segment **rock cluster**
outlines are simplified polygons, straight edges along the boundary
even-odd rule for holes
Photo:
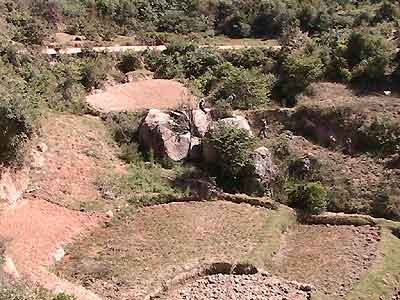
[[[202,139],[213,125],[215,121],[212,120],[211,114],[198,109],[190,110],[164,111],[156,109],[150,109],[139,127],[139,142],[143,148],[154,153],[158,157],[174,161],[179,161],[188,160],[199,162],[204,161],[208,163],[213,163],[218,159],[212,149],[202,144]],[[272,161],[271,153],[267,148],[262,147],[255,150],[251,157],[251,164],[246,173],[243,184],[246,193],[257,193],[262,194],[269,189],[269,185],[276,175],[276,168]],[[216,120],[220,122],[228,124],[246,130],[251,137],[253,134],[249,122],[241,115]]]
[[[199,279],[185,286],[174,295],[168,299],[173,300],[177,299],[188,300],[232,299],[243,300],[257,299],[282,300],[304,300],[309,299],[312,287],[308,285],[295,282],[286,281],[281,279],[264,274],[246,275],[227,275],[217,274]]]

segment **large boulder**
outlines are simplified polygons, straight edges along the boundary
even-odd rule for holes
[[[139,129],[139,141],[142,147],[143,147],[148,151],[152,150],[158,157],[170,159],[174,161],[181,161],[187,157],[190,149],[191,141],[191,136],[190,132],[178,132],[174,129],[179,127],[175,120],[171,116],[171,114],[157,109],[150,109]]]
[[[28,187],[30,181],[29,178],[29,168],[24,168],[17,170],[12,169],[8,168],[3,168],[5,169],[0,169],[0,202],[4,201],[10,204],[14,204],[21,199],[24,193]]]
[[[274,179],[277,174],[277,169],[273,162],[271,153],[268,148],[264,147],[260,147],[255,150],[251,155],[251,162],[250,166],[247,171],[246,175],[242,179],[242,186],[245,193],[250,194],[257,194],[262,195],[271,191],[270,189],[270,185]]]
[[[210,114],[208,114],[199,109],[197,109],[192,111],[193,119],[193,124],[195,127],[197,132],[200,137],[204,137],[209,128],[210,124],[212,120]]]
[[[235,117],[225,118],[218,121],[227,124],[246,130],[249,134],[251,137],[253,134],[250,125],[246,118],[242,116],[233,116]]]

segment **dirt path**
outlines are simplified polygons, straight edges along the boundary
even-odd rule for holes
[[[181,103],[185,103],[193,98],[189,90],[180,83],[172,80],[150,79],[149,80],[137,81],[125,84],[117,85],[109,87],[106,91],[91,95],[87,97],[87,102],[94,108],[103,112],[128,111],[139,111],[145,109],[156,108],[160,109],[175,108]]]

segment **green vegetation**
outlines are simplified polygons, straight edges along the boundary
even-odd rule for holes
[[[187,191],[181,191],[175,188],[167,175],[177,176],[180,173],[176,170],[169,171],[164,169],[159,164],[152,162],[145,162],[142,160],[138,160],[134,163],[132,163],[126,173],[120,174],[111,173],[107,175],[100,177],[97,182],[97,185],[102,194],[109,198],[112,198],[116,200],[125,201],[135,206],[146,206],[158,204],[167,203],[170,201],[187,195]]]
[[[13,285],[0,279],[0,300],[72,300],[76,299],[72,296],[64,293],[52,294],[46,290],[42,288],[27,288],[19,284]]]
[[[204,141],[205,147],[209,150],[206,150],[210,156],[208,169],[217,177],[217,181],[219,184],[228,188],[235,188],[239,186],[239,181],[244,171],[249,164],[250,155],[254,145],[254,139],[243,129],[238,128],[234,126],[219,122],[207,134]]]
[[[324,186],[319,182],[312,182],[310,183],[297,185],[289,195],[289,199],[292,205],[303,210],[305,213],[314,214],[318,214],[326,210],[327,204],[327,192]]]

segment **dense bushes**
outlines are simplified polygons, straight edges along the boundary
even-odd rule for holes
[[[317,182],[311,182],[309,183],[296,185],[295,187],[289,195],[289,199],[292,205],[302,210],[307,213],[314,214],[318,214],[322,212],[326,209],[327,205],[327,192],[325,188],[321,183]]]
[[[274,74],[264,75],[257,69],[248,69],[233,67],[228,69],[220,80],[221,84],[214,97],[215,101],[227,101],[227,99],[232,99],[229,103],[233,109],[252,109],[269,103],[272,89],[275,83],[275,79]]]
[[[386,67],[391,63],[394,49],[394,47],[382,36],[371,33],[357,32],[352,32],[348,40],[347,48],[345,53],[345,57],[350,68],[353,74],[353,78],[369,80],[381,80],[384,78]]]
[[[247,166],[248,166],[251,152],[254,146],[254,139],[250,137],[247,131],[224,123],[217,123],[207,134],[204,140],[205,148],[209,151],[208,155],[212,156],[208,166],[210,170],[217,178],[217,182],[226,188],[231,189],[239,186],[240,177]]]
[[[288,104],[291,106],[295,104],[294,99],[296,95],[305,90],[306,87],[313,82],[322,77],[324,70],[324,65],[319,55],[314,52],[308,51],[299,51],[288,55],[284,60],[281,69],[279,85],[280,93],[283,98],[287,97],[289,101]]]
[[[377,217],[383,217],[395,220],[400,220],[400,189],[397,182],[394,180],[389,181],[385,179],[381,184],[376,195],[376,198],[373,204],[373,212]]]
[[[39,103],[39,95],[30,89],[26,81],[15,72],[14,68],[0,60],[0,163],[7,163],[14,160],[18,160],[20,162],[23,157],[23,150],[26,142],[34,133],[36,128],[38,117],[40,116]]]

